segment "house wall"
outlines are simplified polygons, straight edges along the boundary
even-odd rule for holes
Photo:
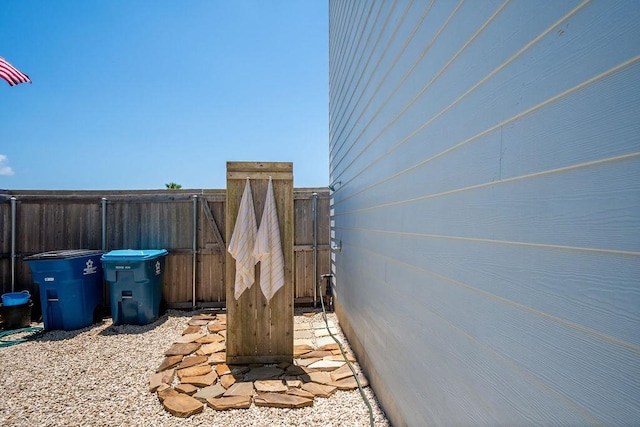
[[[640,3],[631,1],[368,1],[330,0],[330,145],[332,266],[338,317],[393,425],[640,424]]]

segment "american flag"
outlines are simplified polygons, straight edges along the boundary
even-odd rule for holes
[[[4,58],[0,57],[0,78],[1,78],[8,82],[11,87],[20,83],[31,83],[31,79],[25,74],[21,72],[10,64]]]

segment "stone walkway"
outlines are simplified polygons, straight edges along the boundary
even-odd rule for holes
[[[149,391],[156,394],[166,410],[177,417],[188,417],[203,411],[205,404],[216,410],[245,409],[252,405],[285,408],[296,408],[312,406],[315,398],[328,398],[337,390],[352,390],[358,387],[356,380],[337,344],[329,333],[338,334],[337,326],[330,322],[328,331],[324,321],[319,322],[312,317],[315,313],[307,313],[303,316],[297,316],[294,325],[294,362],[274,365],[226,365],[226,314],[211,314],[205,313],[193,316],[179,339],[166,350],[165,358],[149,380]],[[367,381],[360,373],[357,378],[363,387],[368,385]],[[350,362],[355,362],[353,355],[347,352],[346,357]]]

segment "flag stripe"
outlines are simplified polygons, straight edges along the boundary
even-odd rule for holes
[[[25,74],[21,72],[10,64],[4,58],[0,57],[0,78],[4,79],[11,86],[13,86],[22,83],[31,83],[31,79]]]

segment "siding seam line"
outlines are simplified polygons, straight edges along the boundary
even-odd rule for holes
[[[445,71],[462,53],[484,30],[508,4],[509,0],[504,0],[502,4],[493,13],[472,35],[456,52],[420,90],[395,116],[391,121],[390,121],[380,130],[354,159],[369,149],[371,145],[392,126],[398,121],[401,117],[422,95]],[[457,98],[454,102],[427,121],[402,141],[392,148],[389,152],[385,153],[385,156],[392,152],[398,147],[404,143],[423,128],[427,126],[454,105],[467,95],[466,93]],[[417,64],[417,60],[405,77],[407,78]],[[484,81],[480,81],[475,85],[481,85]],[[474,90],[474,86],[466,92],[470,92]],[[358,140],[364,132],[364,131],[355,139]],[[349,167],[353,162],[352,161],[345,169]],[[376,115],[383,109],[381,107]],[[484,78],[490,78],[490,74]],[[395,95],[395,90],[391,95]],[[346,157],[343,156],[340,161]],[[405,81],[402,79],[401,84]]]
[[[476,89],[494,75],[514,60],[549,33],[561,23],[576,13],[586,5],[591,0],[586,0],[557,21],[540,34],[533,39],[506,61],[495,69],[446,107],[426,122],[380,157],[372,162],[369,166],[373,165],[408,141],[413,136],[423,129],[445,112],[451,108],[471,92]],[[357,158],[373,144],[374,139],[344,168],[342,173],[337,177],[339,178],[345,170],[353,164]],[[365,168],[349,180],[344,182],[350,182],[366,170]],[[397,117],[392,120],[397,120]]]
[[[341,75],[337,77],[337,84],[333,85],[335,89],[332,96],[338,99],[344,99],[343,93],[345,89],[348,90],[349,86],[355,75],[355,73],[363,57],[358,55],[356,67],[353,71],[351,69],[355,61],[350,61]],[[357,53],[363,40],[364,39],[365,31],[368,27],[375,2],[371,1],[365,20],[361,27],[358,27],[358,38],[354,48]],[[367,34],[365,45],[370,38],[372,32],[372,28],[370,28]],[[372,23],[373,28],[381,9],[380,7],[376,16],[376,20]],[[347,78],[350,76],[349,83],[347,83]],[[353,55],[348,55],[349,57],[353,57]]]
[[[640,151],[626,154],[582,163],[518,176],[497,180],[460,188],[449,190],[418,197],[368,207],[339,213],[335,215],[337,216],[380,209],[439,197],[482,188],[502,184],[554,174],[574,170],[635,158],[640,156]],[[367,189],[379,185],[396,177],[395,175],[366,188]],[[338,204],[361,193],[362,191],[340,200],[336,202]],[[425,162],[432,160],[428,159]]]
[[[373,115],[360,133],[356,138],[356,142],[360,138],[367,128],[376,118],[388,102],[411,74],[417,65],[425,56],[456,14],[463,4],[464,0],[459,0],[457,6],[449,15],[415,61],[404,75],[399,82],[380,105],[378,109]],[[394,59],[394,64],[388,69],[386,74],[380,81],[375,93],[377,92],[397,61],[397,58],[403,53],[402,49]],[[362,112],[345,138],[345,142],[348,139],[355,128],[355,125],[373,99],[372,95]],[[355,145],[355,143],[350,145],[348,149],[335,165],[334,170],[339,165]],[[370,142],[361,152],[356,155],[355,159],[371,145]],[[406,47],[411,39],[406,40],[403,49]],[[343,170],[349,167],[352,162],[343,169]],[[415,31],[419,28],[416,26]],[[341,138],[339,134],[337,138]]]
[[[404,22],[412,4],[408,3],[392,34],[382,52],[371,74],[375,73],[387,53],[401,26]],[[424,13],[419,22],[415,27],[410,36],[405,42],[400,50],[392,62],[395,64],[398,58],[404,51],[409,42],[410,42],[417,31],[420,25],[424,20],[430,10],[434,0],[432,2]],[[375,89],[372,96],[362,110],[355,122],[356,124],[358,122],[370,104],[373,98],[394,66],[391,66],[385,73],[377,87]],[[369,78],[359,98],[351,111],[347,120],[348,121],[358,105],[365,91],[368,87],[372,79]],[[337,145],[342,134],[344,128],[338,124],[339,134],[335,136],[334,144]],[[330,151],[330,156],[339,153]],[[340,149],[344,145],[344,141],[339,147]],[[333,135],[330,140],[334,140]],[[391,13],[392,13],[395,8],[394,6]],[[344,115],[342,113],[341,120]],[[349,133],[347,137],[351,134]]]
[[[493,354],[510,366],[512,370],[520,373],[529,378],[540,388],[546,390],[552,394],[556,395],[585,415],[595,420],[602,425],[606,425],[598,417],[580,404],[549,385],[540,378],[516,363],[515,361],[483,342],[471,335],[442,316],[429,309],[421,308],[429,312],[451,326],[455,330],[472,340],[491,354]],[[390,260],[407,265],[408,267],[431,274],[443,280],[479,293],[485,293],[485,292],[449,278],[437,274],[419,267],[389,258]],[[365,270],[360,272],[370,277],[374,280],[384,284],[380,279],[375,277]],[[504,302],[510,305],[514,305],[518,308],[519,304],[504,298]],[[486,297],[502,300],[503,298],[487,293]],[[542,313],[544,315],[549,316],[551,320],[556,320],[553,316]],[[385,256],[373,253],[386,258]],[[558,317],[559,322],[563,322]],[[363,250],[370,252],[366,249]]]
[[[547,319],[582,332],[627,349],[637,354],[640,354],[640,346],[614,337],[568,320],[553,315],[533,308],[506,298],[472,286],[449,277],[447,277],[427,269],[378,253],[369,250],[369,249],[343,243],[343,246],[352,246],[376,256],[384,258],[391,262],[405,266],[433,276],[468,290],[482,295],[488,298],[493,299],[527,312],[538,317]]]
[[[366,72],[368,71],[370,63],[376,52],[383,34],[389,23],[392,14],[397,4],[397,0],[394,0],[393,4],[386,18],[382,24],[381,29],[371,46],[371,50],[361,70],[358,74],[358,78],[354,85],[352,85],[355,74],[352,74],[349,84],[346,86],[351,89],[351,93],[344,106],[345,102],[342,98],[336,108],[335,128],[340,129],[344,117],[347,111],[351,111],[350,116],[354,109],[349,110],[349,107]],[[365,43],[363,47],[363,53],[370,45],[373,34],[373,30],[378,22],[384,6],[381,6],[377,11],[375,19],[369,32]],[[364,56],[359,57],[358,62],[360,65]],[[358,97],[358,102],[363,93],[362,91]],[[333,139],[333,133],[329,137]],[[369,81],[371,76],[366,77]],[[372,72],[377,68],[377,63],[375,68]],[[376,62],[380,63],[380,59]]]
[[[364,232],[371,232],[392,235],[418,237],[435,239],[452,240],[487,243],[514,246],[542,248],[575,251],[591,253],[618,255],[640,257],[640,252],[609,249],[601,249],[575,246],[571,246],[525,242],[510,241],[491,239],[458,236],[417,233],[376,229],[356,227],[335,227],[335,229],[350,230]]]
[[[443,156],[473,141],[489,134],[540,109],[545,106],[565,97],[584,88],[625,68],[634,64],[640,60],[640,54],[620,64],[593,77],[579,84],[549,98],[487,129],[450,147],[431,157],[413,165],[382,180],[368,186],[336,202],[339,203],[353,197],[367,190],[404,174]],[[388,155],[406,141],[406,139],[391,150],[372,162],[364,169],[347,181],[343,182],[340,188],[352,181],[358,176]],[[415,135],[417,131],[411,134]]]

